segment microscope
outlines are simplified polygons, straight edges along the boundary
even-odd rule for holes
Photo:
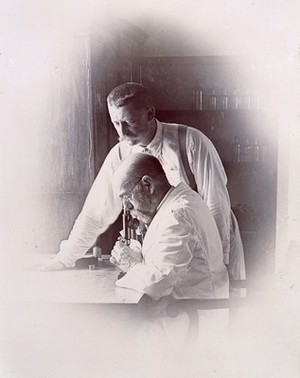
[[[130,210],[124,206],[122,212],[122,224],[123,228],[120,233],[121,235],[118,240],[120,240],[128,246],[130,246],[131,240],[138,240],[142,245],[144,233],[141,226],[141,222],[140,222],[130,214]],[[97,268],[100,260],[102,260],[101,253],[101,248],[94,245],[92,253],[88,252],[84,257],[77,260],[74,266],[78,269],[87,269],[92,270]]]
[[[139,240],[139,236],[137,231],[140,225],[140,222],[130,214],[130,210],[124,207],[122,213],[123,230],[121,232],[121,238],[119,239],[127,245],[130,245],[130,239]]]
[[[119,237],[119,241],[120,240],[128,246],[130,246],[131,240],[136,240],[140,242],[142,244],[144,232],[138,219],[132,217],[131,213],[130,215],[130,210],[128,209],[124,206],[122,212],[122,216],[123,228],[120,234],[123,235]],[[118,276],[118,279],[122,278],[126,273],[127,272],[120,272]]]

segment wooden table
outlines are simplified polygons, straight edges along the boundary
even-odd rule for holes
[[[45,263],[50,260],[54,256],[36,254],[27,256],[26,265],[27,267],[21,275],[21,281],[18,290],[24,300],[38,302],[64,303],[83,304],[138,304],[143,295],[133,290],[115,287],[115,284],[120,270],[110,263],[108,259],[99,262],[99,266],[95,270],[81,269],[68,269],[60,271],[40,271],[30,268],[39,263]]]
[[[142,294],[128,289],[118,288],[114,285],[120,271],[107,260],[102,262],[96,270],[80,269],[68,269],[61,271],[39,271],[33,268],[35,264],[46,263],[54,256],[36,254],[32,255],[23,255],[4,279],[0,278],[2,285],[0,292],[0,311],[5,331],[1,336],[8,344],[16,357],[15,365],[20,366],[20,359],[28,368],[28,360],[33,371],[32,376],[44,376],[48,370],[51,376],[70,376],[74,377],[85,376],[113,376],[103,373],[103,365],[112,365],[112,370],[123,368],[119,365],[111,362],[117,356],[119,362],[123,355],[126,362],[131,357],[137,341],[138,330],[142,321]],[[41,366],[43,373],[35,374],[36,366]],[[53,369],[57,369],[57,375],[52,375]],[[44,359],[49,356],[49,365]],[[93,372],[100,367],[100,373]],[[83,369],[79,375],[77,369]]]

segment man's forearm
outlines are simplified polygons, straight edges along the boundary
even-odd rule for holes
[[[97,237],[102,233],[103,233],[108,226],[102,226],[93,220],[83,216],[82,216],[77,219],[71,232],[68,239],[63,241],[60,245],[60,249],[58,253],[55,258],[55,260],[61,262],[67,267],[73,266],[78,259],[84,256],[88,249],[92,247],[95,242]]]

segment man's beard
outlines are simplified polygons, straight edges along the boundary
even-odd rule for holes
[[[140,210],[136,210],[136,209],[132,211],[131,214],[141,222],[147,225],[149,225],[151,222],[153,218],[153,214],[147,211]]]

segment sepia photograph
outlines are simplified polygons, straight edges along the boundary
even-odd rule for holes
[[[0,5],[0,120],[1,191],[0,228],[1,241],[0,308],[0,378],[169,378],[196,377],[295,378],[300,376],[300,84],[300,3],[296,0],[212,0],[140,0],[63,0],[59,1],[5,0]]]

